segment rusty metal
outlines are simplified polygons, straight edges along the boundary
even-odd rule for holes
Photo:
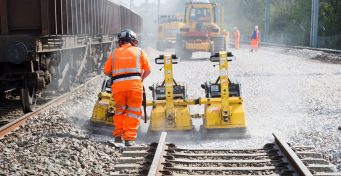
[[[7,10],[6,6],[7,8],[7,0],[0,0],[0,24],[1,22],[0,30],[2,35],[7,35],[8,33],[8,19],[7,15],[8,16]]]
[[[290,163],[301,176],[312,176],[312,174],[309,170],[303,163],[300,159],[287,143],[283,142],[277,135],[273,134],[276,143],[279,147],[283,153],[289,161]]]
[[[153,160],[148,173],[148,176],[152,176],[161,175],[160,171],[162,170],[163,165],[161,163],[164,158],[163,157],[165,153],[166,144],[166,140],[167,132],[162,132],[161,136],[159,140],[158,144]]]
[[[137,14],[122,6],[116,4],[107,0],[90,0],[86,1],[80,0],[30,0],[31,3],[20,3],[19,0],[0,0],[0,33],[4,35],[22,33],[29,33],[40,34],[44,36],[49,35],[63,35],[86,34],[109,34],[118,33],[121,29],[130,28],[139,33],[141,30],[142,18]]]
[[[121,6],[109,0],[25,0],[26,3],[22,3],[21,0],[0,0],[0,62],[5,63],[0,66],[1,77],[6,77],[6,75],[16,75],[10,77],[16,80],[15,84],[4,81],[0,81],[2,86],[7,84],[9,88],[18,88],[21,84],[22,75],[25,75],[28,71],[24,68],[31,66],[24,61],[36,61],[33,72],[38,71],[47,72],[53,65],[43,66],[46,63],[54,63],[52,62],[43,62],[50,59],[60,60],[60,62],[52,67],[62,67],[60,63],[73,62],[69,60],[78,58],[68,58],[61,52],[66,52],[71,51],[75,53],[86,51],[87,43],[91,41],[88,51],[93,51],[94,48],[102,48],[102,52],[109,52],[109,44],[118,40],[111,35],[119,33],[122,28],[121,21]],[[9,50],[7,46],[18,41],[26,46],[29,53],[26,58],[21,59],[19,64],[23,65],[17,68],[7,67],[14,61],[8,57]],[[58,73],[51,82],[63,82],[67,81],[65,71]],[[44,90],[30,85],[29,89],[34,89],[38,92]],[[128,8],[128,12],[122,12],[132,16],[132,14]],[[72,69],[77,69],[78,65],[74,64]],[[92,57],[91,53],[87,52],[84,54]],[[89,62],[95,66],[100,64]],[[85,68],[82,64],[80,69]],[[77,75],[70,75],[74,77]]]
[[[7,35],[8,33],[8,26],[7,9],[7,0],[0,0],[0,21],[1,25],[0,30],[2,35]]]
[[[48,20],[49,22],[48,13],[48,1],[44,0],[41,0],[41,20],[42,24],[41,29],[42,27],[41,31],[42,35],[48,35],[49,31],[49,25]]]
[[[13,131],[24,124],[29,118],[35,116],[44,111],[52,106],[54,106],[62,103],[68,99],[72,93],[73,93],[84,87],[87,84],[91,82],[100,78],[100,75],[98,75],[90,80],[84,84],[79,86],[70,92],[66,93],[51,101],[43,105],[38,108],[33,112],[26,114],[23,116],[11,122],[0,128],[0,138],[4,137],[7,134]]]
[[[309,163],[307,167],[316,175],[340,175],[340,173],[336,172],[330,164],[314,151],[314,147],[305,146],[281,147],[284,143],[275,136],[275,142],[267,144],[262,148],[258,149],[214,149],[200,148],[202,149],[178,148],[173,144],[165,144],[167,134],[163,133],[160,138],[158,143],[153,143],[148,146],[138,146],[125,148],[115,168],[114,175],[146,175],[150,176],[169,175],[177,176],[194,175],[206,176],[211,175],[270,175],[274,176],[281,175],[311,175],[310,171],[306,172],[301,172],[296,170],[294,164],[287,157],[286,152],[292,150],[300,150],[296,153],[303,159],[295,159]],[[304,164],[298,167],[305,167]],[[294,153],[289,154],[294,156]]]

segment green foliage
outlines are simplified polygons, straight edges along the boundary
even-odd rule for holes
[[[309,45],[310,38],[311,16],[311,6],[312,0],[271,0],[270,11],[270,35],[269,42],[297,45]],[[235,26],[239,27],[244,38],[244,40],[247,39],[254,25],[259,25],[261,33],[264,25],[265,7],[265,0],[223,0],[225,4],[225,21],[230,30]],[[320,0],[319,32],[321,46],[325,45],[325,47],[340,48],[341,46],[341,0]],[[322,40],[331,40],[326,42]]]
[[[320,5],[320,18],[319,16],[320,24],[320,31],[319,31],[321,35],[331,36],[332,35],[340,35],[341,33],[341,1],[339,0],[321,0]]]

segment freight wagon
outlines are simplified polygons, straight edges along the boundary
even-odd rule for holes
[[[108,0],[0,0],[0,92],[1,98],[8,94],[21,97],[22,105],[24,112],[28,112],[32,111],[35,105],[37,97],[46,89],[65,91],[69,89],[72,82],[82,82],[90,72],[100,71],[101,61],[106,58],[108,52],[115,48],[117,44],[116,34],[123,29],[130,28],[140,34],[142,22],[141,17],[137,14],[123,6],[114,3]]]

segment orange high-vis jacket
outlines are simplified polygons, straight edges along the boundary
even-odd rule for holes
[[[237,29],[234,33],[234,39],[235,41],[239,41],[240,39],[240,31],[238,30]]]
[[[118,48],[113,51],[109,56],[104,66],[103,72],[109,76],[116,77],[121,75],[134,74],[138,73],[142,75],[143,71],[147,71],[151,69],[151,65],[145,53],[139,48],[135,47],[130,44],[126,44]],[[143,92],[143,87],[142,83],[141,76],[135,75],[133,76],[123,77],[114,80],[112,86],[112,92],[113,94],[117,92],[131,90],[139,91]]]

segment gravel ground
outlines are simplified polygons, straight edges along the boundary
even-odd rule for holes
[[[178,136],[176,145],[181,147],[248,148],[262,148],[265,143],[273,142],[272,132],[278,134],[293,144],[302,145],[312,145],[341,170],[341,141],[340,137],[341,131],[337,129],[341,124],[341,112],[339,108],[341,103],[341,65],[331,63],[326,60],[312,58],[321,57],[319,52],[313,51],[304,51],[272,49],[262,49],[255,53],[251,53],[246,48],[234,52],[238,59],[230,64],[230,73],[232,80],[237,80],[241,83],[245,109],[247,114],[249,132],[252,136],[246,139],[214,140],[200,140],[196,138],[184,142],[183,134]],[[30,174],[34,175],[52,173],[64,175],[83,175],[94,173],[109,175],[119,154],[111,142],[101,142],[112,138],[107,136],[101,137],[95,136],[89,137],[86,126],[99,90],[101,85],[101,79],[97,82],[89,85],[70,101],[60,106],[54,108],[28,121],[27,125],[21,128],[15,133],[9,135],[0,141],[0,175],[19,175]],[[218,68],[208,61],[203,59],[196,59],[189,61],[184,61],[174,67],[174,74],[176,81],[187,83],[189,98],[204,97],[204,92],[199,85],[208,80],[215,80],[218,74]],[[163,71],[158,70],[162,66],[153,64],[153,73],[145,82],[146,87],[163,80]],[[146,49],[152,61],[159,53],[151,49]],[[203,107],[197,106],[191,108],[191,113],[203,113]],[[196,128],[201,124],[201,120],[194,120]],[[202,54],[195,53],[194,57],[203,58]],[[147,125],[143,124],[141,132],[146,129]],[[148,90],[147,98],[151,99],[151,94]],[[140,143],[145,142],[141,134]]]
[[[0,99],[0,127],[5,125],[6,124],[10,122],[18,117],[22,116],[25,113],[23,113],[20,105],[20,101],[18,100]]]
[[[336,166],[340,171],[341,167],[341,131],[337,129],[341,124],[341,65],[323,58],[323,53],[317,51],[303,50],[296,50],[276,49],[261,49],[255,53],[251,53],[248,49],[232,50],[238,59],[230,64],[230,68],[229,73],[232,80],[238,80],[242,85],[242,93],[244,100],[244,104],[248,122],[248,128],[252,138],[236,140],[193,140],[185,142],[183,135],[178,135],[178,139],[176,144],[185,147],[217,147],[240,148],[261,148],[265,143],[273,142],[272,133],[276,133],[290,143],[298,145],[312,145]],[[215,80],[218,74],[218,68],[212,66],[213,64],[206,60],[198,59],[204,57],[201,53],[194,53],[192,61],[184,61],[179,64],[174,66],[174,77],[179,82],[186,82],[188,89],[189,98],[196,98],[204,96],[204,91],[199,85],[208,80]],[[151,77],[145,80],[145,86],[151,85],[157,81],[162,81],[163,77],[163,71],[159,71],[160,65],[153,65],[153,72]],[[152,61],[159,53],[151,49],[145,49]],[[190,109],[192,113],[203,113],[203,107],[198,106]],[[196,125],[203,123],[199,120],[193,120]],[[152,97],[149,90],[147,97]]]
[[[102,80],[98,80],[79,91],[74,96],[70,97],[70,101],[59,106],[53,108],[29,120],[25,126],[21,127],[14,133],[8,135],[0,141],[0,175],[51,175],[55,174],[60,175],[87,175],[91,174],[104,175],[108,175],[113,171],[113,167],[116,162],[119,153],[111,142],[103,142],[95,141],[89,137],[87,130],[83,130],[80,128],[88,119],[82,118],[82,114],[91,114],[92,106],[97,97],[97,92]]]

